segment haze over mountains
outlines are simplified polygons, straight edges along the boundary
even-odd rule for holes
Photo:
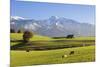
[[[70,34],[74,34],[76,36],[95,36],[95,25],[86,23],[83,23],[76,21],[75,20],[62,17],[51,16],[51,17],[46,19],[40,20],[31,19],[27,19],[20,17],[16,17],[18,16],[14,17],[11,17],[11,21],[10,24],[12,29],[19,30],[19,29],[24,30],[31,30],[37,34],[46,36],[55,37],[66,36]]]

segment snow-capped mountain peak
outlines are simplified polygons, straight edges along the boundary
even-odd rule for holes
[[[60,17],[56,16],[52,16],[48,19],[51,20],[56,20]]]
[[[95,29],[94,25],[86,23],[85,24],[72,19],[70,19],[62,17],[52,16],[48,19],[42,20],[26,19],[22,17],[14,16],[16,17],[11,17],[11,21],[10,25],[11,23],[11,28],[15,29],[16,30],[21,29],[25,30],[26,29],[31,30],[36,33],[40,35],[48,36],[53,37],[59,36],[57,37],[62,36],[67,36],[69,34],[74,34],[75,36],[79,35],[77,36],[94,36],[95,34]]]
[[[11,16],[11,20],[25,20],[25,18],[17,16]]]

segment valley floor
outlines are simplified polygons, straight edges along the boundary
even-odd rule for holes
[[[61,49],[51,50],[38,51],[34,51],[36,50],[28,52],[24,51],[17,51],[11,50],[11,67],[22,66],[34,65],[38,65],[43,64],[41,65],[46,64],[56,64],[69,63],[84,62],[94,62],[95,60],[95,46],[84,46],[86,47],[82,47],[70,48]],[[69,55],[70,50],[71,51],[75,51],[75,54],[71,55]],[[63,58],[62,57],[63,55],[67,55],[67,57]]]
[[[11,46],[10,44],[11,48],[11,67],[21,66],[38,65],[51,64],[55,64],[70,63],[85,62],[94,62],[95,60],[95,37],[77,37],[69,39],[65,38],[57,39],[55,39],[48,37],[36,35],[33,36],[35,37],[32,37],[29,43],[24,43],[23,41],[23,37],[22,39],[23,34],[21,33],[11,33]],[[74,51],[74,54],[70,55],[68,54],[72,51]],[[31,51],[27,52],[26,51],[27,49],[31,49]],[[34,47],[38,49],[34,50]],[[66,55],[66,57],[61,57],[65,55]]]

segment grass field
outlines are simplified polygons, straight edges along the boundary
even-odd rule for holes
[[[18,40],[22,40],[23,38],[22,39],[23,33],[11,33],[10,36],[11,39]],[[34,35],[32,39],[31,37],[31,41],[38,40],[49,40],[53,39],[45,36]]]
[[[95,37],[76,37],[71,39],[67,39],[67,38],[61,38],[61,39],[53,39],[54,38],[46,37],[46,36],[39,36],[39,35],[35,35],[30,39],[31,41],[38,41],[38,42],[33,42],[36,43],[36,45],[44,45],[44,46],[47,45],[47,46],[52,46],[52,45],[54,46],[54,45],[62,45],[63,44],[64,45],[64,44],[69,44],[70,45],[70,44],[75,44],[76,45],[76,44],[82,44],[85,43],[85,44],[95,44],[95,42],[82,42],[83,40],[95,40]],[[11,40],[23,40],[22,35],[23,35],[22,33],[20,34],[20,33],[13,33],[10,35]],[[66,42],[66,41],[69,41],[69,40],[82,40],[82,41],[79,42]],[[11,46],[15,45],[22,42],[11,42]],[[61,40],[66,40],[65,42],[59,42]],[[43,42],[43,41],[53,41],[53,42]],[[56,40],[58,40],[57,42]],[[42,42],[41,42],[42,41]],[[55,41],[55,42],[54,42]],[[58,43],[59,42],[59,43]],[[39,43],[39,44],[38,43]],[[34,45],[35,45],[35,44]]]
[[[90,62],[95,61],[95,37],[77,37],[70,39],[63,38],[59,39],[55,39],[48,37],[44,36],[34,35],[31,39],[32,45],[25,46],[24,43],[23,43],[20,41],[17,40],[22,40],[22,35],[24,34],[20,33],[22,34],[16,33],[11,33],[11,40],[14,40],[16,41],[14,42],[11,41],[11,46],[19,45],[23,45],[22,46],[24,49],[29,47],[36,46],[43,47],[47,47],[51,48],[53,47],[53,49],[51,50],[33,50],[29,52],[24,51],[26,50],[21,51],[23,50],[11,50],[11,67],[20,66],[34,65],[47,64],[52,64],[67,63],[83,62]],[[61,50],[61,47],[64,47],[62,46],[73,47],[75,46],[75,48],[62,48]],[[69,55],[70,51],[75,51],[75,54],[71,55]],[[63,58],[61,57],[64,55],[66,54],[69,57]],[[59,48],[60,49],[54,49],[54,46],[55,47]],[[86,44],[84,47],[82,45],[83,43]]]
[[[21,51],[11,51],[11,67],[20,66],[30,65],[45,64],[54,64],[63,63],[67,63],[82,62],[86,62],[95,61],[95,47],[93,46],[89,46],[87,47],[72,48],[62,49],[54,50],[40,51],[33,51],[29,52]],[[75,54],[73,55],[68,55],[70,54],[68,53],[72,50],[76,51],[75,52]],[[65,54],[67,54],[68,56],[69,57],[63,58],[61,57]]]
[[[41,41],[46,40],[61,40],[61,39],[54,39],[49,37],[37,35],[35,35],[31,38],[31,41],[43,40]],[[23,34],[21,33],[11,33],[10,36],[11,39],[18,40],[22,40],[23,38],[22,39]],[[64,40],[94,40],[96,38],[92,37],[77,37],[70,39],[62,38],[63,41]]]

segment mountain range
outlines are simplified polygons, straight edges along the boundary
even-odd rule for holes
[[[20,29],[23,30],[30,30],[39,35],[47,36],[52,37],[62,37],[66,36],[70,34],[72,34],[76,36],[95,36],[95,25],[93,24],[86,23],[82,23],[72,19],[62,17],[52,16],[49,18],[41,20],[29,19],[24,18],[16,16],[12,17],[11,16],[10,23],[11,28],[16,30],[16,31]]]

